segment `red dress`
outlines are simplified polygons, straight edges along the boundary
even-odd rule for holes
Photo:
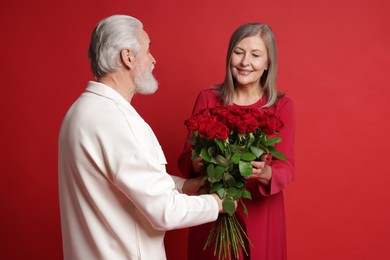
[[[271,162],[272,172],[272,178],[269,187],[265,187],[252,179],[248,180],[247,187],[250,191],[252,195],[252,200],[245,200],[245,204],[248,209],[248,218],[243,212],[241,206],[237,209],[242,217],[248,235],[254,247],[249,247],[250,257],[244,259],[261,260],[280,260],[287,259],[286,236],[284,204],[283,190],[288,184],[294,180],[295,173],[294,160],[294,148],[295,120],[293,102],[288,98],[282,95],[271,108],[281,119],[284,123],[284,127],[279,134],[283,141],[276,145],[277,149],[287,156],[287,163],[276,159]],[[209,223],[203,225],[190,228],[189,232],[188,255],[188,260],[200,260],[217,259],[213,254],[213,248],[208,248],[205,252],[203,248],[213,223]],[[196,101],[193,112],[194,113],[202,109],[223,105],[213,89],[208,89],[200,92]],[[191,145],[186,141],[182,154],[178,157],[178,166],[184,176],[188,177],[195,177],[198,175],[192,171],[191,150]],[[263,96],[259,101],[254,104],[245,107],[261,108],[266,102],[266,97]]]

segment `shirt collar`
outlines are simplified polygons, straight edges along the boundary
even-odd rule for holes
[[[134,112],[138,114],[132,105],[121,95],[115,90],[112,88],[102,83],[94,81],[89,81],[87,87],[85,91],[87,92],[91,92],[96,94],[107,98],[112,100],[126,109],[130,111]]]

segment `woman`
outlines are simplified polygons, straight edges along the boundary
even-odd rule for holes
[[[249,245],[249,256],[244,259],[261,260],[278,260],[287,258],[285,220],[283,190],[294,178],[295,173],[294,164],[294,137],[295,127],[294,108],[291,100],[277,91],[276,85],[277,65],[277,58],[275,40],[271,29],[267,24],[249,23],[241,26],[231,35],[226,62],[226,75],[223,83],[212,88],[200,92],[194,106],[193,114],[205,108],[223,105],[230,106],[249,107],[259,109],[268,108],[278,115],[285,125],[278,135],[284,140],[275,147],[287,157],[287,162],[275,159],[270,162],[252,162],[254,168],[250,178],[246,184],[252,195],[252,200],[245,201],[249,214],[248,218],[244,215],[242,209],[237,208],[253,247]],[[213,223],[189,228],[188,259],[217,259],[213,254],[212,246],[204,252],[203,247]],[[199,171],[202,164],[200,158],[191,160],[191,146],[187,141],[184,149],[178,160],[178,164],[182,173],[188,177],[194,178],[203,175]]]

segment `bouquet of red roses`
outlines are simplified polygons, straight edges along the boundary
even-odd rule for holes
[[[188,141],[192,144],[193,158],[201,157],[203,164],[202,170],[205,174],[204,180],[206,184],[207,193],[215,193],[223,200],[223,208],[227,214],[220,214],[212,229],[206,242],[204,249],[214,243],[214,255],[218,255],[218,259],[231,258],[232,253],[238,260],[240,249],[247,255],[244,238],[251,245],[250,241],[244,230],[240,225],[235,215],[235,201],[240,201],[247,216],[247,209],[242,199],[251,199],[251,194],[246,188],[246,181],[253,171],[251,161],[260,159],[263,154],[270,154],[276,158],[286,160],[285,156],[276,149],[274,145],[282,140],[278,136],[269,139],[269,135],[276,135],[283,126],[283,122],[273,113],[268,109],[241,108],[236,106],[220,106],[201,110],[185,121],[188,130],[192,132],[192,137]]]

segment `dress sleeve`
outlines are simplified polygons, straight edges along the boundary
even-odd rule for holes
[[[278,193],[285,188],[288,184],[294,180],[295,176],[295,160],[294,147],[295,125],[295,115],[293,102],[291,100],[284,97],[277,106],[276,111],[280,118],[283,122],[284,126],[278,135],[278,136],[282,138],[282,142],[276,144],[276,149],[286,156],[286,162],[278,159],[275,159],[271,162],[272,174],[271,182],[269,188],[259,184],[259,190],[262,195],[266,196]]]

